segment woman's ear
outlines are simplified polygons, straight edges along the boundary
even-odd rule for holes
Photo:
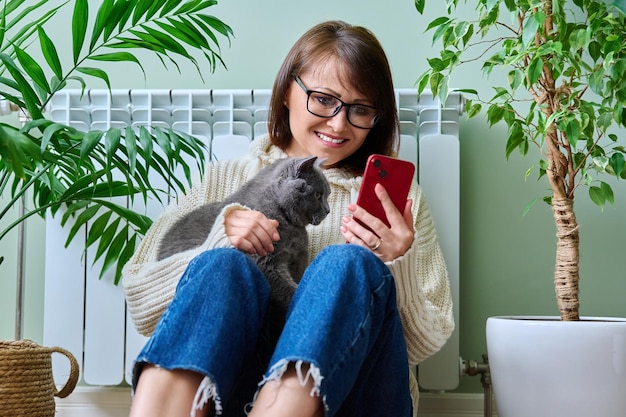
[[[285,92],[285,93],[283,101],[284,106],[289,110],[289,94],[290,96],[292,86],[290,85]]]

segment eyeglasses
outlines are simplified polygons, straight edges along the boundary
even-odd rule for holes
[[[347,119],[350,124],[358,128],[365,129],[371,129],[376,123],[379,117],[375,107],[359,104],[349,104],[332,95],[321,92],[308,89],[299,77],[295,77],[295,81],[303,90],[307,95],[307,110],[312,114],[319,117],[327,118],[331,118],[338,114],[344,106],[347,110]]]

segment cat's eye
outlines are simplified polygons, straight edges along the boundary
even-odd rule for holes
[[[318,192],[316,192],[315,191],[314,196],[317,200],[320,200],[322,198],[322,194]]]

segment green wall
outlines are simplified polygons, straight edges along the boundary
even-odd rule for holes
[[[514,155],[507,161],[504,155],[505,128],[499,126],[489,129],[483,117],[461,122],[461,321],[461,354],[464,359],[479,359],[486,352],[484,331],[486,317],[493,315],[527,314],[532,315],[557,315],[551,281],[554,259],[555,234],[549,207],[539,202],[525,218],[520,215],[528,202],[547,193],[545,183],[524,178],[524,173],[535,161]],[[145,82],[139,69],[125,65],[109,68],[114,88],[271,88],[275,74],[288,49],[300,34],[320,20],[340,19],[369,27],[378,37],[388,53],[396,87],[412,87],[415,80],[426,68],[425,59],[434,55],[429,34],[423,34],[428,22],[445,11],[441,0],[430,0],[426,16],[421,16],[415,10],[412,0],[373,1],[369,0],[319,0],[314,3],[303,3],[290,0],[246,0],[232,1],[222,0],[211,12],[231,25],[235,33],[231,48],[225,47],[222,54],[229,70],[219,69],[214,75],[206,74],[204,85],[191,65],[182,65],[180,75],[172,68],[167,72],[153,56],[146,56],[143,62],[150,78]],[[589,201],[583,188],[576,204],[578,219],[581,224],[582,282],[582,315],[626,316],[623,297],[626,292],[626,282],[623,278],[626,262],[623,239],[626,234],[626,188],[616,183],[616,205],[601,211]],[[25,336],[39,342],[42,338],[43,285],[42,281],[43,233],[41,220],[29,224],[29,254],[27,264],[27,299]],[[12,244],[4,243],[0,249],[7,257],[7,264],[0,267],[0,338],[13,339],[14,284],[13,275],[6,272],[14,261]],[[467,67],[453,81],[454,86],[475,88],[490,95],[492,81],[483,79],[478,63]],[[481,392],[478,378],[466,377],[459,388],[459,392]],[[51,36],[56,39],[70,38],[60,30],[70,27],[59,23]],[[89,87],[102,88],[102,84],[95,80]]]

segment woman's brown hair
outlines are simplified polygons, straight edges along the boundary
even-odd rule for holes
[[[328,21],[316,25],[301,36],[288,53],[278,73],[273,88],[268,118],[270,138],[273,144],[284,150],[291,144],[292,135],[289,123],[289,111],[284,103],[289,87],[296,77],[332,59],[337,59],[349,81],[358,91],[375,104],[379,118],[376,124],[369,132],[363,145],[352,155],[333,166],[345,168],[357,174],[362,174],[368,156],[374,153],[391,155],[397,152],[398,140],[398,118],[395,95],[389,63],[382,47],[374,35],[367,28],[351,25],[341,21]]]

